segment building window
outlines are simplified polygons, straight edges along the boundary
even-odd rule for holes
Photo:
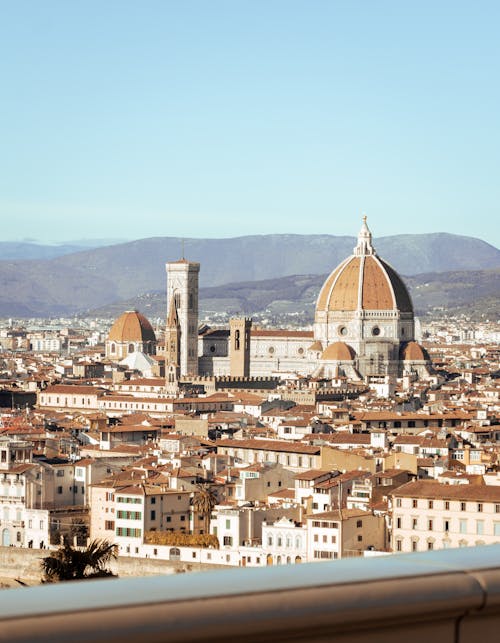
[[[418,506],[418,501],[415,499],[413,499],[412,502],[412,506],[413,508],[417,508]]]
[[[413,518],[412,521],[412,529],[415,530],[418,528],[418,520],[417,518]]]
[[[357,529],[358,528],[361,528],[362,526],[362,520],[358,520],[356,524]]]
[[[476,534],[479,535],[483,535],[484,533],[484,521],[482,520],[477,520],[476,523]]]
[[[152,520],[156,520],[156,512],[155,510],[151,510],[150,515],[150,519]]]
[[[460,519],[459,522],[459,533],[464,534],[468,533],[467,532],[467,519]]]
[[[460,510],[462,511],[466,511],[466,502],[461,502],[460,505]]]
[[[397,498],[396,501],[396,507],[400,508],[402,505],[402,503],[401,498]]]
[[[397,517],[396,522],[396,527],[399,529],[401,529],[402,523],[401,517]]]
[[[402,541],[401,539],[397,539],[396,542],[396,551],[401,552],[402,550]]]
[[[232,536],[224,536],[223,541],[224,546],[232,546],[233,540]]]
[[[450,508],[450,503],[449,501],[445,501],[444,506],[445,510],[449,510]]]
[[[429,500],[428,503],[428,507],[429,509],[433,509],[433,500]]]
[[[494,536],[500,536],[500,522],[495,522],[494,525]]]
[[[433,519],[429,519],[428,522],[428,530],[432,531],[433,529]]]
[[[482,503],[478,503],[477,506],[477,512],[482,512],[483,510],[483,505]]]

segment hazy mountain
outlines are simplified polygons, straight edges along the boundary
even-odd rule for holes
[[[177,238],[151,238],[127,243],[91,249],[43,260],[0,260],[0,282],[2,286],[0,301],[0,316],[45,316],[80,312],[136,297],[140,294],[155,291],[166,292],[165,262],[178,259],[182,252],[181,240]],[[186,239],[185,244],[185,257],[201,263],[200,282],[203,287],[214,287],[222,284],[266,280],[295,275],[323,275],[329,272],[352,251],[356,241],[353,237],[337,237],[326,235],[284,235],[251,236],[228,239]],[[453,270],[485,270],[500,267],[500,251],[482,240],[442,233],[386,237],[373,241],[379,253],[402,274],[410,275]],[[291,292],[282,294],[282,301],[290,300]],[[309,297],[306,286],[303,297]],[[261,300],[266,298],[262,289]],[[265,290],[265,283],[258,287]]]
[[[96,248],[122,242],[124,240],[100,239],[93,239],[89,240],[83,239],[81,240],[70,241],[60,244],[45,244],[34,241],[26,241],[14,242],[0,241],[0,260],[14,260],[19,261],[29,260],[50,259],[87,250],[91,248]]]

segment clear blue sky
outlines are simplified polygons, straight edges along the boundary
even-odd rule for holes
[[[184,0],[174,1],[80,0],[0,0],[0,192],[1,240],[30,238],[46,241],[99,237],[137,238],[167,235],[213,237],[268,233],[302,233],[357,234],[364,211],[375,236],[443,231],[476,236],[500,246],[500,1],[315,0]]]

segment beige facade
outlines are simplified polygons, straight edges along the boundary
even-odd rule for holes
[[[275,462],[292,471],[298,472],[320,468],[321,454],[321,448],[317,447],[271,440],[221,440],[216,443],[218,453],[235,457],[243,463],[250,464],[261,462]]]
[[[395,552],[423,551],[438,549],[500,543],[500,487],[484,485],[452,485],[431,481],[415,481],[402,486],[392,496],[392,547]]]
[[[90,538],[103,538],[116,542],[124,553],[131,553],[131,548],[136,547],[143,542],[145,533],[149,531],[174,531],[189,532],[190,506],[190,491],[166,490],[146,484],[134,484],[119,486],[104,483],[93,486],[91,492],[91,513]]]
[[[356,509],[348,510],[339,510],[313,514],[307,518],[308,530],[308,562],[318,562],[346,557],[362,555],[363,551],[369,548],[378,550],[386,548],[386,531],[384,518]]]

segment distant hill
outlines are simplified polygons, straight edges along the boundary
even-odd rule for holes
[[[75,241],[59,244],[44,244],[36,242],[12,242],[0,241],[0,261],[11,260],[19,261],[32,260],[41,260],[52,259],[57,257],[107,245],[119,242],[115,240],[105,239],[99,239],[87,240],[83,239]]]
[[[165,262],[178,259],[181,253],[181,239],[168,237],[146,239],[82,251],[52,258],[22,261],[13,259],[0,261],[0,316],[47,316],[80,313],[137,297],[141,293],[166,291]],[[286,302],[294,289],[303,291],[301,297],[312,297],[312,286],[294,284],[295,275],[310,275],[314,283],[314,275],[325,275],[351,253],[356,241],[353,237],[336,237],[328,235],[282,235],[247,236],[229,239],[185,239],[185,257],[201,263],[200,282],[203,287],[215,287],[224,284],[272,280],[289,276],[293,279],[281,284],[282,288],[289,288],[290,292],[282,293],[282,300]],[[500,267],[500,251],[486,242],[473,238],[441,233],[385,237],[374,241],[377,251],[403,275],[464,270],[488,270]],[[258,304],[259,294],[251,294],[248,304]],[[262,290],[259,300],[264,301],[267,297]],[[228,299],[227,291],[223,299]]]
[[[312,320],[316,301],[319,291],[327,275],[298,275],[276,279],[250,282],[233,283],[215,287],[202,288],[200,292],[200,310],[202,314],[224,313],[249,315],[266,311],[278,313],[304,312],[308,318]],[[457,271],[441,273],[429,273],[404,278],[412,297],[416,313],[423,316],[434,310],[441,310],[450,313],[464,312],[471,316],[484,314],[493,319],[500,318],[500,268],[492,270],[478,271]],[[152,319],[166,316],[166,297],[164,291],[144,294],[140,296],[92,311],[97,316],[116,317],[127,309],[136,308]]]

